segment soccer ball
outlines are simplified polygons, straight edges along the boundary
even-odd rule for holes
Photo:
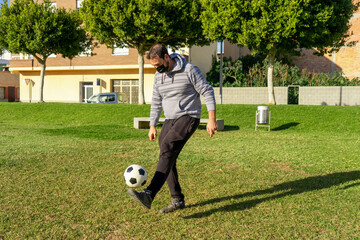
[[[136,164],[132,164],[134,165],[130,165],[125,171],[124,174],[125,182],[129,187],[134,188],[140,187],[144,185],[146,183],[148,176],[148,175],[144,167],[141,166]]]

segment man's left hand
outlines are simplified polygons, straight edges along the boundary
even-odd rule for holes
[[[209,134],[211,138],[215,133],[215,132],[217,129],[217,124],[215,119],[209,119],[208,123],[207,124],[207,131]]]

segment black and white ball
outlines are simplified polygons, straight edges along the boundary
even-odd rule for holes
[[[141,166],[136,164],[135,164],[128,166],[124,173],[124,175],[125,181],[128,186],[132,188],[135,188],[143,186],[146,182],[148,177],[148,175],[144,167]]]

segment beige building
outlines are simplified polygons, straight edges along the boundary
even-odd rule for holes
[[[78,56],[71,60],[62,58],[60,55],[48,58],[44,84],[44,102],[82,102],[93,94],[108,92],[123,92],[127,95],[129,103],[138,103],[139,76],[138,72],[137,55],[137,50],[125,48],[113,51],[102,45],[98,48],[94,49],[94,56]],[[20,74],[20,101],[25,102],[38,101],[40,98],[40,65],[35,59],[24,56],[10,60],[10,71]],[[153,77],[155,72],[154,68],[147,62],[145,62],[145,70],[144,85],[145,89],[152,88]],[[145,101],[148,102],[151,98],[151,92],[145,91]]]
[[[82,102],[93,94],[109,92],[124,92],[127,96],[129,103],[138,103],[139,80],[138,67],[138,55],[136,49],[128,48],[118,48],[113,50],[108,48],[104,45],[101,45],[92,51],[93,56],[81,55],[76,57],[71,60],[62,58],[61,55],[55,56],[50,56],[47,61],[47,65],[44,84],[44,102]],[[22,54],[15,55],[13,54],[10,61],[10,72],[20,74],[20,101],[25,102],[37,102],[40,98],[40,65],[37,60],[29,56]],[[145,101],[150,103],[153,80],[155,69],[145,59],[144,74]],[[77,8],[81,5],[82,0],[59,0],[53,3],[56,7]]]

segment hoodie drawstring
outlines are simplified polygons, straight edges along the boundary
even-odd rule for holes
[[[161,80],[161,84],[165,83],[164,82],[164,74],[163,72]],[[174,84],[174,73],[171,73],[172,84],[173,82]]]

